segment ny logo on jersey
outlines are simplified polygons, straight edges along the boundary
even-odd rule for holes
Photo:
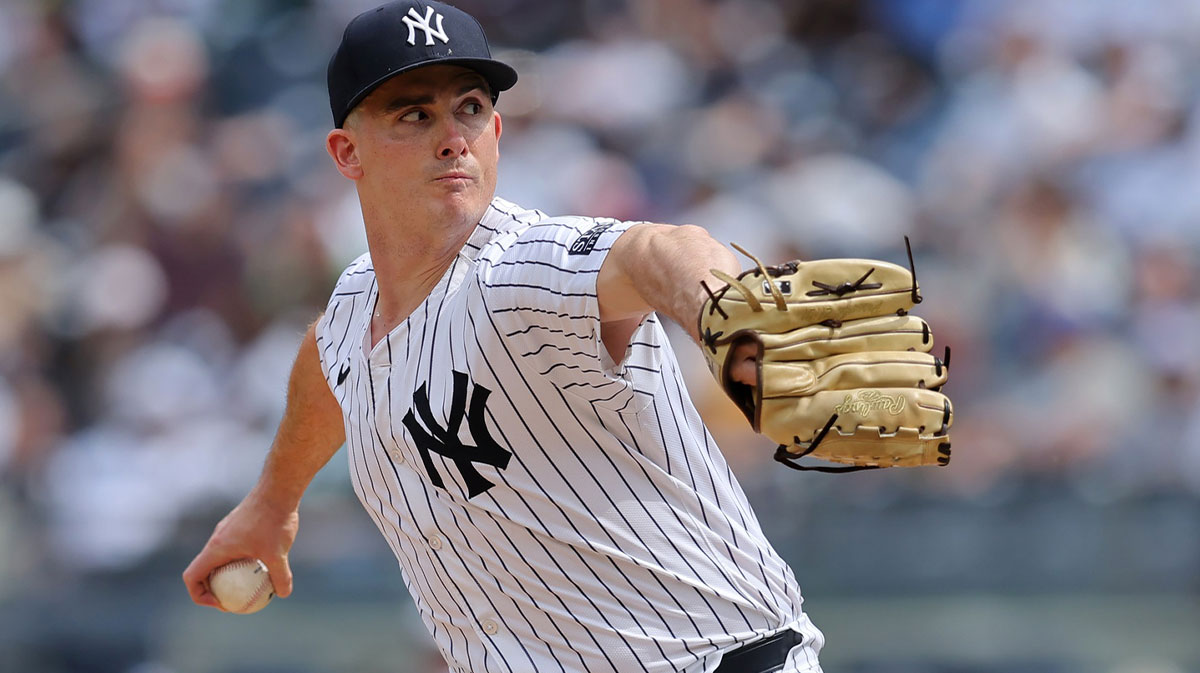
[[[431,413],[426,383],[415,392],[413,405],[424,424],[418,423],[411,408],[402,421],[414,439],[431,482],[437,487],[446,489],[442,478],[431,459],[430,452],[437,453],[453,461],[467,486],[469,499],[495,486],[476,470],[474,463],[480,462],[502,469],[507,467],[512,453],[502,447],[491,437],[484,420],[485,405],[491,390],[475,384],[471,397],[469,414],[467,410],[467,389],[470,384],[467,374],[453,371],[453,398],[446,427],[439,426]],[[476,446],[466,445],[459,440],[459,432],[465,413],[469,429]]]
[[[444,43],[449,43],[449,38],[443,29],[443,16],[439,13],[435,14],[434,8],[428,7],[423,18],[414,8],[410,8],[407,15],[401,18],[408,28],[408,36],[407,43],[411,46],[416,46],[416,30],[419,29],[425,32],[425,46],[435,45],[434,38],[440,39]],[[436,16],[436,29],[430,24]]]

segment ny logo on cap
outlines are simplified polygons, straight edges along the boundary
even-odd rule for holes
[[[425,46],[434,46],[434,37],[438,38],[444,43],[449,43],[449,38],[443,29],[443,15],[436,13],[433,7],[428,7],[423,18],[415,8],[409,8],[408,15],[401,18],[408,28],[408,36],[407,43],[411,46],[416,46],[416,30],[419,29],[425,32]],[[432,27],[431,22],[436,15],[436,30]]]

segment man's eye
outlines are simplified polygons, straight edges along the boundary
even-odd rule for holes
[[[480,114],[483,110],[483,105],[477,102],[469,102],[463,106],[463,110],[466,114],[473,115]]]
[[[413,110],[406,113],[400,117],[400,121],[411,122],[416,122],[424,120],[426,118],[424,113],[420,110]]]

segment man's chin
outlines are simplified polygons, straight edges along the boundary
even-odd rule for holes
[[[445,217],[448,221],[466,224],[476,224],[481,220],[491,201],[490,195],[483,194],[475,189],[464,191],[455,191],[444,194],[440,199]]]

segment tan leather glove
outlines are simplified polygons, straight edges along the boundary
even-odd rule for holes
[[[862,259],[831,259],[789,263],[768,267],[736,245],[756,266],[735,278],[715,269],[712,274],[727,284],[710,293],[699,315],[699,330],[713,375],[750,421],[754,429],[780,444],[776,459],[794,468],[837,472],[874,467],[947,465],[950,458],[949,428],[954,418],[950,401],[940,390],[948,375],[949,348],[942,360],[930,353],[934,342],[927,322],[907,313],[921,299],[913,271],[887,262]],[[758,346],[757,387],[746,386],[730,379],[731,353],[746,341]],[[795,460],[807,455],[851,467],[804,466]]]

